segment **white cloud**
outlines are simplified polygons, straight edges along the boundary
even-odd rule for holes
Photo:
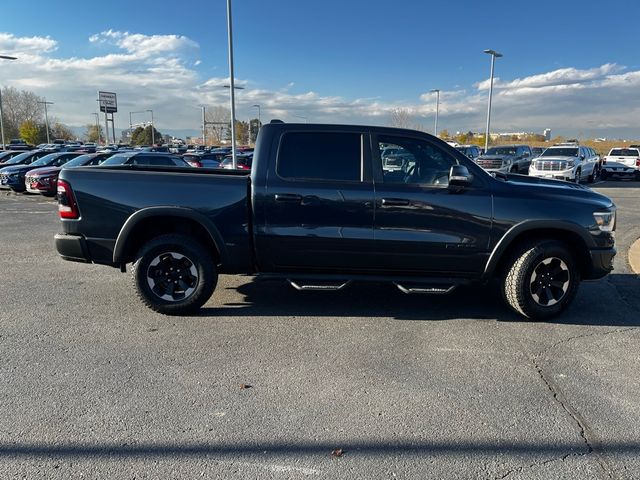
[[[11,55],[15,56],[41,54],[53,51],[57,48],[57,42],[49,37],[17,37],[9,33],[0,33],[0,51],[4,55]]]
[[[58,43],[49,37],[17,37],[8,33],[0,33],[0,54],[19,54],[19,61],[8,63],[0,69],[0,84],[31,90],[54,102],[52,113],[65,123],[78,126],[89,123],[96,108],[96,90],[116,91],[120,110],[116,117],[116,127],[128,126],[128,112],[152,108],[159,130],[199,130],[200,114],[198,105],[228,105],[228,76],[204,78],[196,67],[201,66],[202,56],[198,43],[182,35],[148,35],[108,30],[91,36],[87,41],[97,53],[89,58],[55,56]],[[510,80],[496,78],[491,125],[497,130],[540,130],[548,126],[555,131],[572,132],[637,128],[637,119],[640,115],[637,93],[640,89],[640,71],[626,71],[625,67],[612,63],[586,69],[566,68]],[[324,94],[320,91],[307,91],[292,82],[267,88],[256,79],[238,78],[235,85],[245,88],[237,91],[238,118],[257,114],[253,104],[261,104],[262,119],[281,118],[286,121],[299,121],[295,115],[307,117],[312,122],[387,124],[394,108],[407,108],[416,124],[431,125],[435,111],[435,95],[426,91],[417,98],[349,98]],[[482,130],[485,122],[488,82],[484,80],[469,86],[469,91],[458,85],[440,92],[440,126],[451,130]]]

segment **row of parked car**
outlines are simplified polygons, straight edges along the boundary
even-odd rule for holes
[[[601,158],[593,148],[582,146],[575,142],[556,144],[547,148],[535,147],[520,144],[495,146],[490,148],[484,153],[476,145],[457,145],[457,149],[472,159],[480,166],[489,172],[516,173],[545,178],[569,181],[578,183],[584,180],[591,183],[600,178],[632,177],[640,181],[640,145],[633,145],[628,148],[613,148],[606,157]]]
[[[51,151],[47,149],[41,149],[24,151],[16,150],[0,151],[0,189],[11,190],[18,192],[39,193],[50,196],[56,195],[57,181],[59,173],[62,169],[84,166],[119,165],[136,165],[193,168],[212,168],[233,169],[233,164],[229,151],[225,149],[189,153],[182,156],[160,151],[153,151],[153,147],[146,150],[120,149],[114,151],[109,150],[90,153],[75,151]],[[237,170],[251,170],[253,151],[246,151],[237,155]]]

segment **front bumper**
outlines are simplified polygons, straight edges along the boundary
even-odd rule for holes
[[[570,181],[575,178],[575,172],[573,168],[571,169],[559,171],[537,170],[536,168],[530,167],[529,171],[529,175],[541,178],[561,180]]]
[[[613,261],[617,252],[615,247],[605,249],[594,249],[590,250],[591,262],[591,271],[585,276],[585,280],[593,280],[601,278],[610,273],[613,269]]]
[[[57,234],[54,236],[56,249],[62,258],[66,260],[71,261],[87,263],[91,263],[91,261],[88,248],[84,237],[77,235]]]

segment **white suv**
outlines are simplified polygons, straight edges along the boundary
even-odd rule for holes
[[[529,175],[538,177],[571,181],[578,183],[585,178],[590,184],[595,180],[599,173],[599,158],[593,149],[573,144],[561,144],[547,148],[539,157],[532,161],[529,170]]]

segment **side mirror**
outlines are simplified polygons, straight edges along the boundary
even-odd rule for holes
[[[462,165],[453,165],[450,170],[449,177],[449,187],[466,187],[471,185],[473,181],[473,176],[468,170],[466,166]]]
[[[580,155],[581,160],[584,160],[585,159],[585,155]]]

